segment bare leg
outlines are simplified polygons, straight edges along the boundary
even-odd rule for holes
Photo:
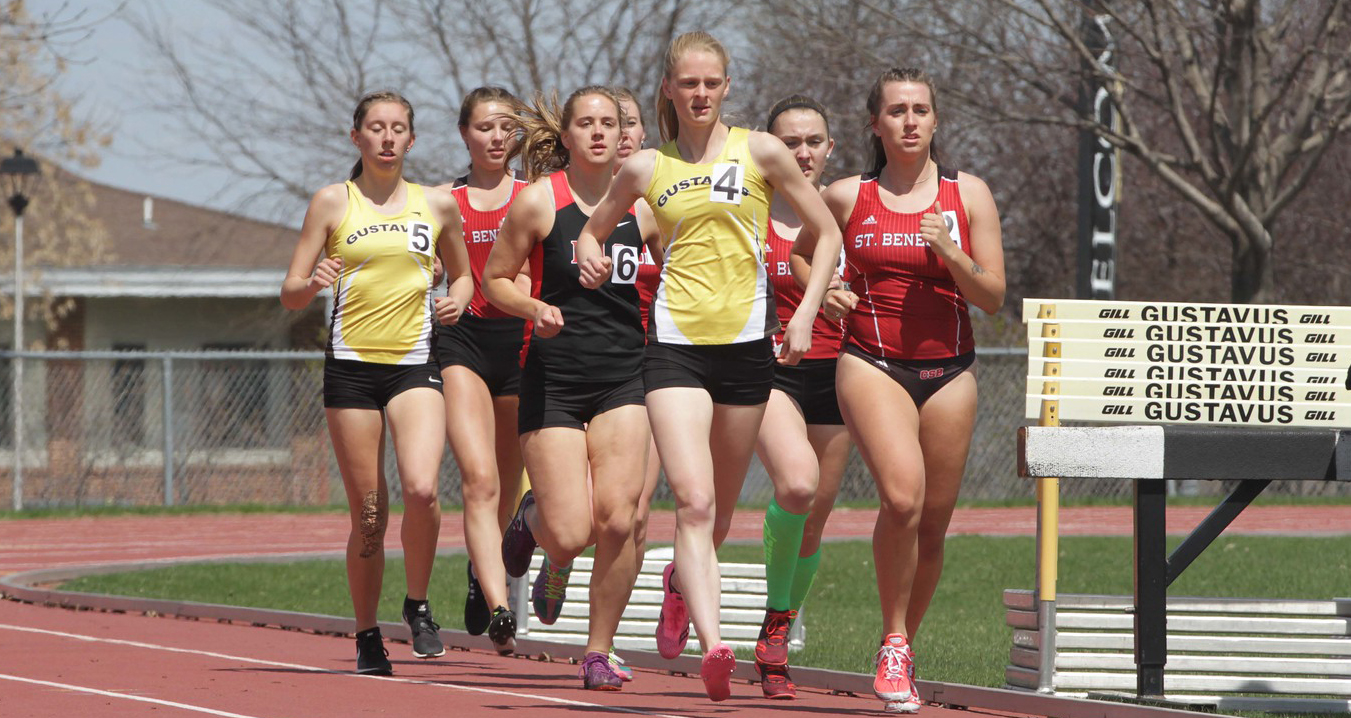
[[[426,600],[429,581],[433,567],[441,519],[438,489],[438,472],[444,448],[444,399],[440,392],[426,388],[415,388],[401,393],[392,398],[386,408],[386,415],[400,475],[404,506],[401,537],[404,550],[407,587],[407,596],[414,600]]]
[[[555,566],[566,566],[592,542],[591,504],[588,494],[587,433],[580,429],[565,427],[548,427],[521,435],[524,457],[530,473],[535,500],[534,510],[527,513],[526,520],[536,541]]]
[[[837,499],[843,475],[848,459],[851,442],[846,427],[839,425],[807,425],[808,438],[817,458],[820,479],[809,516],[805,526],[800,556],[810,556],[819,550],[826,523]]]
[[[778,389],[771,392],[757,438],[756,450],[774,485],[775,500],[782,509],[794,514],[807,514],[811,508],[818,481],[818,468],[801,410],[793,399]]]
[[[720,642],[720,584],[715,545],[727,532],[748,464],[765,405],[745,406],[714,405],[704,389],[673,387],[647,393],[649,416],[663,463],[677,503],[676,558],[680,586],[704,652]]]
[[[661,462],[656,446],[655,439],[650,439],[643,479],[643,490],[639,499],[635,516],[634,541],[637,560],[640,570],[645,553],[650,513],[650,505],[660,478]]]
[[[875,480],[881,504],[873,538],[873,548],[884,634],[905,633],[907,609],[912,589],[917,558],[917,534],[921,508],[924,500],[924,468],[918,436],[919,414],[908,394],[890,377],[858,357],[845,353],[840,357],[837,373],[837,387],[841,408],[846,424]]]
[[[349,408],[326,410],[327,423],[348,501],[351,523],[346,553],[346,561],[349,590],[352,598],[357,632],[376,626],[378,601],[382,582],[384,563],[384,538],[388,515],[388,495],[382,468],[384,420],[379,410]]]
[[[913,586],[906,615],[907,635],[913,639],[928,608],[942,572],[945,535],[957,500],[966,462],[976,414],[976,379],[973,372],[967,371],[957,377],[932,396],[921,409],[919,438],[924,460],[926,484],[917,537],[918,555]]]
[[[629,600],[640,566],[634,538],[634,519],[644,487],[643,480],[649,432],[642,405],[625,405],[595,416],[588,428],[587,436],[593,485],[592,510],[596,548],[590,587],[590,618],[587,651],[608,653],[623,612]]]
[[[498,479],[498,523],[500,532],[504,532],[514,513],[521,489],[524,465],[521,445],[518,433],[518,416],[519,398],[513,395],[492,397],[495,444],[494,449]]]
[[[452,450],[461,471],[465,539],[469,556],[489,607],[506,606],[508,601],[505,572],[500,551],[503,527],[499,522],[500,482],[495,453],[488,448],[497,446],[494,402],[481,378],[465,366],[452,365],[442,369],[445,393],[446,428]]]

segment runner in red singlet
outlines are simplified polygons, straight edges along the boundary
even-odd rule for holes
[[[874,536],[874,555],[885,637],[878,652],[874,690],[892,712],[915,712],[920,706],[913,679],[913,651],[909,648],[941,574],[944,536],[960,487],[976,412],[975,354],[967,303],[993,314],[1002,306],[1005,292],[1004,265],[998,213],[990,191],[982,180],[939,164],[932,145],[938,124],[937,98],[932,81],[920,70],[891,68],[879,77],[868,96],[874,151],[872,172],[833,183],[824,196],[844,231],[847,288],[830,291],[824,306],[829,317],[846,317],[846,345],[838,364],[837,387],[844,420],[875,480],[881,505]]]
[[[437,355],[444,383],[447,436],[461,472],[465,537],[470,560],[464,620],[467,632],[477,636],[486,631],[499,652],[508,653],[514,648],[515,616],[509,608],[506,574],[500,556],[501,535],[514,507],[520,486],[523,465],[516,430],[521,354],[526,322],[489,305],[481,292],[482,271],[509,206],[526,183],[512,175],[505,158],[515,138],[517,98],[503,88],[483,87],[471,91],[461,104],[459,130],[472,159],[468,174],[443,187],[454,194],[464,219],[464,239],[468,252],[476,291],[459,324],[437,332]],[[529,292],[529,277],[521,276],[524,289]]]
[[[613,169],[617,174],[624,162],[629,156],[645,147],[646,133],[640,106],[634,92],[626,87],[611,87],[612,91],[619,100],[624,113],[624,122],[619,149]],[[635,548],[640,568],[645,554],[647,530],[651,501],[659,481],[661,465],[654,440],[650,439],[642,493],[634,519],[635,524],[634,533]],[[655,257],[645,246],[636,282],[642,325],[646,331],[651,303],[660,281],[661,268],[660,257]],[[611,665],[625,682],[633,679],[633,671],[625,666],[622,660],[612,648],[610,653]]]
[[[756,646],[756,663],[764,695],[775,700],[797,697],[787,669],[789,629],[809,591],[819,565],[821,533],[834,504],[849,451],[849,437],[838,407],[835,386],[836,364],[842,341],[842,323],[818,315],[814,324],[811,348],[796,366],[776,365],[774,382],[755,447],[774,485],[774,498],[765,515],[764,534],[767,587],[766,614]],[[794,95],[777,102],[769,113],[766,129],[785,143],[804,174],[818,189],[827,158],[833,148],[825,108],[809,97]],[[790,259],[802,223],[790,206],[778,199],[771,204],[766,257],[767,272],[775,292],[775,303],[782,325],[787,325],[804,294],[795,279],[805,279],[807,264],[804,258]]]

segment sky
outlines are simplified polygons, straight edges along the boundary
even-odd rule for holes
[[[96,169],[77,172],[91,180],[124,189],[230,211],[238,209],[230,190],[230,176],[224,172],[174,165],[158,158],[154,147],[158,138],[183,136],[181,132],[170,132],[169,118],[146,107],[143,92],[137,81],[152,61],[139,37],[127,20],[130,14],[151,11],[187,31],[208,26],[214,11],[195,0],[168,2],[161,0],[130,0],[120,14],[110,16],[120,3],[114,0],[27,0],[30,15],[37,17],[52,13],[64,18],[84,10],[86,19],[106,18],[94,25],[87,40],[69,51],[70,66],[57,85],[64,96],[78,102],[79,112],[109,125],[114,142],[102,152],[102,163]]]

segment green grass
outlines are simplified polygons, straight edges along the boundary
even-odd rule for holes
[[[1282,494],[1263,494],[1253,502],[1252,506],[1311,506],[1351,504],[1351,494],[1343,496],[1305,496]],[[1033,507],[1037,505],[1036,497],[1029,490],[1029,495],[1000,499],[958,500],[957,507],[962,508],[1008,508]],[[1130,507],[1133,501],[1128,497],[1062,497],[1060,503],[1062,507],[1092,507],[1111,506]],[[1169,506],[1196,506],[1213,507],[1222,501],[1221,496],[1170,496],[1167,500]],[[874,509],[878,506],[875,496],[837,501],[836,507]]]
[[[916,643],[923,675],[937,680],[983,686],[1001,686],[1012,633],[1004,624],[1003,589],[1034,587],[1033,539],[959,536],[948,539],[944,576]],[[312,561],[289,564],[222,564],[187,566],[82,578],[63,585],[70,590],[177,599],[339,615],[351,615],[342,564],[338,561]],[[1345,577],[1351,574],[1351,537],[1322,538],[1237,536],[1220,538],[1170,587],[1170,595],[1327,599],[1348,594]],[[868,542],[831,542],[805,609],[808,646],[794,658],[794,664],[868,673],[880,631],[871,546]],[[1132,542],[1121,536],[1062,539],[1059,590],[1065,593],[1132,593]],[[437,620],[446,627],[462,628],[461,609],[465,588],[464,556],[439,558],[430,591]],[[381,601],[381,620],[398,621],[403,591],[403,562],[391,559],[387,567]],[[759,545],[724,546],[721,557],[733,561],[762,561]]]

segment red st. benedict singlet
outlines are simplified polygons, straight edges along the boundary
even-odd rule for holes
[[[790,268],[790,257],[794,241],[780,236],[771,218],[767,234],[766,265],[768,277],[775,294],[775,304],[781,329],[774,337],[775,349],[783,343],[784,332],[795,311],[802,301],[803,291],[794,280]],[[844,323],[829,320],[819,309],[813,323],[811,348],[802,358],[808,360],[837,358],[843,341]]]
[[[474,294],[465,312],[481,318],[516,318],[490,304],[482,292],[483,271],[507,211],[518,194],[529,183],[519,178],[513,180],[510,198],[501,207],[486,211],[476,210],[470,202],[468,195],[467,176],[456,180],[452,193],[458,203],[463,223],[463,232],[474,284]]]
[[[916,213],[897,213],[885,207],[880,199],[876,175],[866,175],[861,179],[856,202],[843,233],[846,264],[844,279],[860,300],[846,320],[846,341],[875,356],[892,359],[915,360],[951,358],[975,350],[967,304],[944,262],[929,247],[920,232],[921,218],[932,208]],[[958,190],[957,171],[938,167],[939,189],[936,201],[941,204],[950,235],[964,253],[971,255],[968,218]]]
[[[644,245],[636,282],[636,286],[639,294],[642,326],[646,332],[649,322],[649,311],[654,296],[660,283],[662,267],[656,264],[649,248]]]

